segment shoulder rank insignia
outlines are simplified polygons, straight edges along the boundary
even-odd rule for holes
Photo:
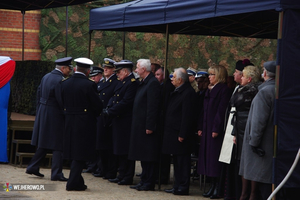
[[[132,82],[136,81],[136,79],[134,78],[132,78],[131,81]]]

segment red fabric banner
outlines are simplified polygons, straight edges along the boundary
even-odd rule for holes
[[[10,81],[14,73],[15,69],[15,61],[11,59],[8,57],[0,56],[0,88],[1,88]]]

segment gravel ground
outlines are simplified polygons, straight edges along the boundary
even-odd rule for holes
[[[202,197],[203,192],[200,188],[198,179],[191,183],[190,190],[190,195],[186,196],[179,196],[166,193],[162,190],[172,188],[172,184],[161,186],[161,190],[158,190],[158,186],[156,185],[155,191],[139,191],[129,188],[129,186],[120,186],[114,183],[110,183],[110,182],[101,178],[97,178],[88,173],[84,173],[83,175],[85,183],[89,188],[85,191],[66,191],[66,182],[52,181],[50,179],[51,168],[41,168],[40,172],[44,174],[45,178],[40,178],[33,175],[29,175],[25,173],[26,168],[22,168],[7,164],[0,164],[0,183],[4,187],[5,183],[16,184],[49,184],[53,187],[55,187],[55,191],[11,191],[7,192],[3,189],[0,190],[0,199],[7,200],[47,200],[51,199],[56,200],[85,200],[102,199],[106,200],[125,199],[147,199],[152,200],[168,199],[172,200],[187,199],[193,199],[202,200],[207,199]],[[136,172],[141,172],[141,168],[139,162],[136,163]],[[67,178],[69,174],[69,169],[62,170]],[[139,183],[139,177],[134,176],[134,184]]]

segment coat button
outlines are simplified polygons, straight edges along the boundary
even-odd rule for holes
[[[105,93],[102,94],[105,95]]]
[[[84,109],[84,112],[87,112],[87,109]]]

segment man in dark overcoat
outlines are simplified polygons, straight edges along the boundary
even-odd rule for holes
[[[132,189],[136,189],[142,191],[154,190],[156,177],[155,172],[155,166],[158,159],[159,151],[159,135],[156,131],[157,127],[157,121],[159,118],[159,110],[158,112],[160,97],[160,85],[152,72],[151,74],[151,63],[149,59],[139,59],[137,62],[137,66],[135,71],[139,75],[142,80],[138,87],[134,102],[133,110],[132,129],[130,139],[129,155],[129,159],[134,160],[141,160],[142,171],[140,183],[134,186],[131,186]]]
[[[110,100],[108,104],[108,108],[102,113],[112,118],[113,151],[117,158],[119,167],[119,172],[118,176],[114,179],[109,179],[110,182],[118,183],[120,185],[131,185],[133,181],[133,178],[135,170],[135,161],[131,160],[128,160],[128,155],[130,138],[132,117],[132,113],[133,103],[137,89],[138,83],[135,78],[132,72],[133,64],[131,61],[123,60],[114,64],[116,67],[115,71],[120,81],[118,85],[116,86],[113,97]]]
[[[28,165],[26,172],[28,174],[33,174],[37,176],[44,177],[44,175],[39,172],[39,165],[46,155],[48,150],[52,150],[53,152],[51,171],[51,180],[56,181],[67,181],[62,172],[63,162],[62,151],[63,146],[62,141],[64,122],[64,117],[63,112],[58,103],[56,86],[66,77],[67,77],[72,70],[71,63],[73,57],[65,57],[67,58],[62,58],[55,61],[56,65],[55,69],[43,77],[37,91],[37,104],[36,117],[33,131],[31,144],[37,147],[36,152],[32,159]]]
[[[112,138],[112,128],[111,119],[104,118],[100,115],[97,121],[97,149],[100,154],[101,166],[98,166],[97,171],[92,174],[96,177],[102,177],[105,179],[112,179],[116,177],[117,171],[117,166],[116,159],[113,153]],[[119,82],[114,72],[115,67],[114,65],[115,61],[108,58],[104,58],[104,62],[102,66],[104,69],[104,78],[98,89],[99,96],[103,103],[103,107],[106,108],[108,104],[109,99],[114,95],[114,91]]]
[[[171,94],[167,108],[166,112],[166,116],[164,130],[163,146],[162,151],[166,154],[173,154],[174,173],[175,179],[174,184],[172,189],[165,190],[166,192],[175,194],[176,195],[188,195],[189,193],[190,174],[191,168],[191,158],[190,156],[193,145],[193,136],[196,131],[195,122],[196,124],[196,118],[194,110],[196,106],[196,94],[190,83],[188,81],[188,75],[185,69],[179,68],[174,70],[173,78],[172,79],[172,83],[175,87],[175,90]]]
[[[96,146],[96,125],[97,119],[103,108],[102,103],[97,92],[97,87],[96,83],[88,78],[88,74],[90,73],[90,67],[93,63],[89,58],[78,58],[74,60],[76,63],[76,72],[68,79],[62,82],[61,85],[62,102],[65,115],[65,128],[63,144],[63,154],[66,159],[72,160],[70,171],[69,179],[65,188],[69,191],[72,190],[77,190],[79,191],[84,190],[88,187],[84,183],[83,177],[81,175],[82,170],[85,166],[85,162],[93,160],[95,158]]]

